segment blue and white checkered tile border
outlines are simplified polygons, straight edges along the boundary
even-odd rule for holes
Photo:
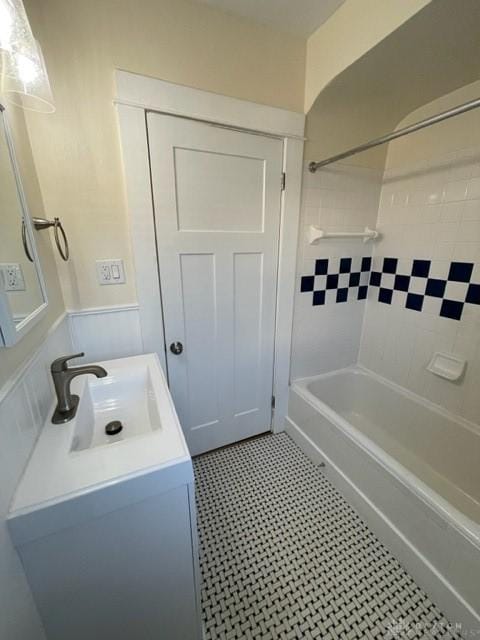
[[[378,290],[378,301],[390,305],[395,295],[400,298],[406,308],[420,312],[425,310],[453,320],[461,320],[465,305],[480,305],[480,284],[472,280],[475,264],[470,262],[451,262],[445,269],[445,273],[440,276],[432,274],[432,261],[428,260],[413,259],[411,269],[403,273],[399,268],[399,262],[397,258],[384,257],[381,270],[372,270],[370,276],[370,286]]]
[[[315,306],[333,302],[339,303],[354,300],[366,300],[368,290],[369,276],[371,269],[371,257],[354,258],[348,257],[339,259],[317,259],[315,263],[315,274],[301,277],[301,292],[313,292],[312,304]]]
[[[473,280],[475,264],[470,262],[451,262],[445,268],[445,273],[439,276],[437,272],[432,273],[432,260],[413,259],[407,268],[399,269],[399,259],[393,257],[375,258],[375,262],[379,261],[381,268],[372,268],[372,257],[361,258],[317,259],[315,263],[315,274],[301,277],[301,292],[312,292],[312,305],[323,305],[329,302],[343,302],[366,299],[370,287],[370,299],[375,299],[384,304],[400,303],[406,308],[420,312],[427,311],[454,320],[461,320],[465,305],[480,305],[480,283]]]

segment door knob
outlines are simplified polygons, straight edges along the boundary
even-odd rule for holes
[[[182,353],[183,351],[183,345],[181,342],[175,341],[177,342],[172,342],[170,345],[170,350],[174,355],[178,355]]]

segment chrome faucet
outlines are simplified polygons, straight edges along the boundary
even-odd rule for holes
[[[52,418],[52,423],[59,424],[67,422],[73,419],[76,413],[79,401],[79,396],[71,394],[70,387],[72,379],[80,375],[92,374],[99,378],[107,376],[107,372],[103,367],[96,365],[88,365],[68,368],[67,362],[74,358],[83,357],[85,353],[79,353],[73,355],[65,356],[55,359],[51,365],[51,371],[57,398],[57,406]]]

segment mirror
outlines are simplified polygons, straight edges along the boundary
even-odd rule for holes
[[[13,140],[4,108],[0,104],[0,346],[10,346],[16,344],[46,310],[47,300],[44,282],[37,253],[31,220],[28,210],[15,155]]]

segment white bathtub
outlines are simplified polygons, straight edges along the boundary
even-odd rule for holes
[[[353,367],[315,377],[295,381],[291,387],[286,430],[313,460],[326,463],[323,470],[356,507],[381,539],[392,551],[452,621],[461,623],[465,637],[471,637],[474,629],[480,635],[480,427],[459,418],[363,368]]]

